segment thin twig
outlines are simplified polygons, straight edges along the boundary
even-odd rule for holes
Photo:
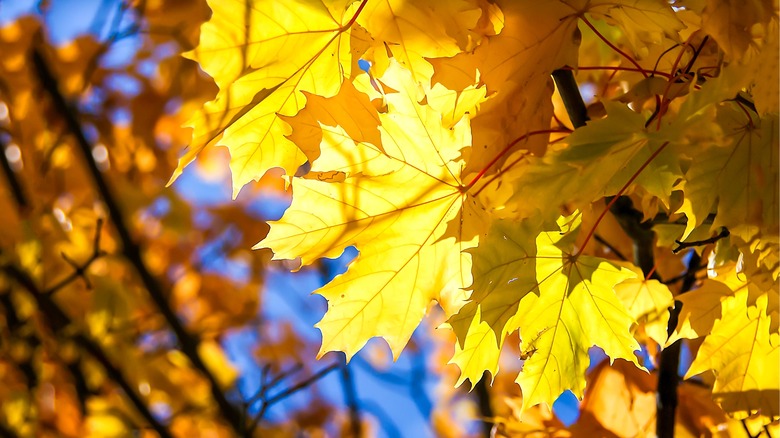
[[[624,261],[628,261],[628,258],[620,251],[615,247],[598,234],[594,232],[594,239],[599,243],[604,246],[608,249],[620,260]]]
[[[275,404],[287,398],[295,393],[308,387],[315,383],[333,370],[340,368],[340,363],[333,363],[307,378],[267,399],[262,400],[261,406],[259,412],[256,414],[251,423],[246,429],[246,436],[251,436],[253,432],[257,427],[267,411],[271,407]]]
[[[687,271],[675,277],[673,277],[663,281],[662,283],[666,285],[673,284],[686,278],[690,275]],[[695,268],[695,272],[697,273],[706,269],[707,269],[707,265],[705,264],[706,265],[701,265]]]
[[[100,239],[103,222],[102,218],[98,218],[93,246],[93,252],[89,259],[80,265],[71,260],[66,254],[62,254],[63,258],[74,268],[73,272],[59,282],[45,290],[43,293],[48,295],[52,295],[62,288],[66,286],[80,277],[84,279],[89,289],[91,286],[86,275],[86,273],[90,266],[98,259],[106,254],[100,248]]]
[[[727,228],[723,227],[721,231],[716,235],[710,238],[702,240],[696,241],[687,242],[683,242],[679,240],[674,240],[679,246],[673,249],[673,253],[677,254],[684,249],[692,247],[708,245],[709,244],[715,243],[720,240],[729,236],[731,234]]]

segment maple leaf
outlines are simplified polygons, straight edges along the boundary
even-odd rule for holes
[[[635,320],[643,324],[645,333],[659,345],[663,346],[668,338],[667,331],[669,316],[669,308],[674,306],[674,299],[668,287],[656,280],[638,279],[629,279],[615,286],[615,292]]]
[[[600,198],[617,194],[628,181],[643,188],[646,192],[668,206],[672,189],[682,174],[677,153],[663,141],[665,133],[658,133],[645,129],[645,117],[620,104],[607,102],[605,106],[608,114],[606,118],[590,122],[585,126],[577,129],[562,141],[562,145],[541,158],[529,157],[517,170],[513,170],[514,199],[519,215],[529,216],[538,211],[545,217],[556,215],[560,205],[571,201],[574,208],[581,208]],[[560,199],[561,203],[551,203],[548,199]]]
[[[675,14],[668,2],[657,0],[621,0],[623,1],[593,2],[588,1],[583,9],[595,17],[603,19],[608,23],[619,27],[632,47],[640,54],[645,51],[648,45],[663,43],[664,36],[679,43],[679,32],[685,28],[684,24]]]
[[[429,81],[433,73],[433,67],[425,58],[449,57],[458,54],[468,43],[468,30],[475,27],[483,12],[475,0],[434,0],[426,2],[412,2],[401,0],[383,0],[381,1],[370,1],[357,21],[371,36],[365,56],[372,64],[372,71],[377,76],[382,76],[390,64],[391,58],[409,70],[416,81],[423,82]]]
[[[780,379],[777,372],[777,364],[780,360],[780,334],[770,328],[770,318],[777,318],[777,310],[768,309],[769,294],[776,293],[772,291],[757,297],[755,305],[746,307],[748,296],[748,290],[744,289],[722,301],[722,315],[720,320],[715,323],[710,334],[706,337],[684,378],[688,378],[708,370],[714,370],[716,377],[712,395],[726,411],[738,414],[739,418],[745,418],[757,409],[765,417],[776,417],[780,412]]]
[[[675,330],[666,342],[666,347],[681,338],[694,339],[704,336],[710,333],[716,320],[722,318],[721,307],[721,301],[732,294],[731,289],[723,283],[714,279],[706,279],[698,289],[686,293],[678,297],[682,304],[678,318],[678,323]]]
[[[519,329],[522,338],[521,349],[526,358],[523,368],[516,380],[523,392],[523,407],[544,403],[550,404],[568,388],[581,399],[585,384],[584,374],[589,362],[588,348],[595,345],[601,347],[611,359],[622,358],[639,366],[634,352],[640,348],[628,329],[634,321],[613,291],[613,287],[620,282],[641,276],[636,269],[617,263],[571,251],[575,231],[579,226],[579,214],[572,218],[560,218],[557,226],[525,221],[497,220],[478,248],[472,250],[474,283],[471,301],[449,320],[461,344],[453,360],[462,370],[461,382],[466,379],[476,382],[482,376],[469,354],[493,352],[490,358],[497,362],[500,349],[507,334]],[[479,337],[470,332],[475,326],[478,330]],[[484,330],[485,322],[493,331]]]
[[[462,167],[461,150],[471,144],[468,120],[464,118],[449,130],[442,126],[442,115],[429,106],[419,104],[422,90],[407,71],[392,61],[381,81],[399,92],[386,94],[387,112],[379,114],[381,146],[352,140],[342,127],[322,125],[321,156],[313,163],[311,175],[293,181],[293,202],[280,221],[272,222],[268,237],[256,246],[272,248],[275,260],[300,258],[304,266],[321,257],[337,257],[346,246],[355,245],[360,252],[347,271],[316,292],[329,300],[328,312],[317,325],[324,335],[320,355],[331,350],[344,351],[349,359],[373,336],[383,336],[397,358],[432,301],[437,300],[450,314],[462,304],[463,288],[470,283],[470,259],[462,251],[476,244],[476,238],[448,240],[448,222],[461,224],[464,209],[476,208],[474,200],[467,199],[458,176]],[[473,234],[471,221],[463,220],[463,234]],[[337,118],[351,118],[350,113],[342,113]]]
[[[288,2],[228,0],[208,2],[212,12],[211,19],[202,26],[200,44],[186,55],[196,60],[204,71],[214,78],[220,90],[215,99],[207,103],[188,123],[193,129],[193,141],[171,178],[172,183],[206,145],[219,138],[217,144],[227,146],[230,151],[234,198],[245,184],[252,180],[258,180],[271,167],[280,167],[290,176],[308,159],[284,134],[289,134],[289,127],[278,115],[295,115],[305,104],[304,90],[328,97],[337,93],[347,69],[361,55],[350,52],[350,29],[367,0],[353,4],[353,0],[313,1],[301,0]]]
[[[740,234],[747,242],[758,230],[770,234],[777,232],[779,210],[778,203],[778,147],[777,122],[776,117],[768,116],[761,119],[747,115],[734,104],[727,103],[718,107],[716,117],[722,130],[722,137],[716,137],[709,143],[703,143],[698,151],[694,152],[691,164],[685,175],[685,182],[682,187],[685,200],[680,210],[689,218],[685,237],[697,226],[702,224],[712,209],[716,204],[716,215],[711,228],[727,227],[733,234]]]
[[[478,79],[486,85],[487,93],[493,97],[482,105],[479,113],[472,121],[475,148],[466,165],[465,173],[482,171],[503,148],[513,140],[531,132],[549,128],[553,110],[550,100],[553,90],[550,74],[557,68],[576,65],[578,41],[577,20],[571,7],[560,2],[538,2],[530,0],[496,1],[504,16],[504,26],[498,35],[485,37],[483,42],[472,52],[461,53],[451,58],[431,59],[435,72],[432,80],[452,90],[463,90]],[[520,147],[542,154],[548,141],[543,135],[524,140]]]
[[[756,24],[767,24],[776,13],[772,0],[762,0],[746,2],[731,0],[726,1],[718,0],[707,0],[701,14],[701,28],[715,39],[723,50],[735,60],[739,60],[753,43],[754,36],[752,31]]]

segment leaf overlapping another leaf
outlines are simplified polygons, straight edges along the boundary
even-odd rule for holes
[[[213,12],[211,19],[202,26],[200,45],[187,55],[197,61],[203,70],[213,77],[220,90],[216,98],[205,105],[189,122],[193,129],[193,142],[179,162],[179,166],[172,176],[173,181],[206,145],[216,140],[230,150],[234,198],[247,182],[258,179],[271,167],[281,167],[289,175],[294,175],[298,168],[307,158],[297,146],[285,137],[290,131],[288,126],[278,115],[295,115],[305,104],[304,90],[327,97],[336,94],[345,75],[349,76],[349,67],[361,53],[350,44],[351,29],[358,10],[365,2],[354,4],[352,0],[315,1],[301,0],[289,2],[221,0],[208,2]]]
[[[407,70],[392,61],[381,81],[399,92],[386,94],[387,112],[379,114],[381,145],[353,141],[341,127],[322,126],[321,154],[313,164],[310,176],[293,180],[293,203],[281,220],[272,223],[268,237],[257,246],[272,248],[276,259],[301,258],[303,266],[320,257],[336,257],[348,246],[355,245],[361,253],[345,273],[317,291],[329,301],[329,310],[318,326],[323,334],[322,354],[328,351],[343,351],[351,358],[371,337],[382,336],[388,341],[395,357],[399,355],[433,300],[452,313],[464,298],[463,288],[471,282],[470,259],[464,250],[476,245],[476,237],[448,236],[448,224],[452,221],[467,229],[472,223],[464,219],[464,209],[476,208],[473,200],[467,199],[459,179],[461,150],[471,144],[468,121],[465,117],[450,130],[442,126],[442,115],[429,106],[418,104],[422,92]],[[473,235],[473,231],[460,228],[461,233]],[[350,118],[349,112],[338,116]]]
[[[611,359],[622,358],[639,366],[634,351],[640,348],[628,329],[634,321],[612,289],[615,284],[641,276],[635,268],[598,258],[579,254],[572,246],[579,219],[577,214],[574,218],[560,218],[558,225],[534,223],[530,220],[519,222],[506,220],[496,221],[487,236],[476,249],[472,250],[475,281],[471,301],[450,322],[460,341],[453,360],[462,370],[461,382],[466,379],[475,382],[481,378],[482,370],[473,365],[484,363],[484,358],[476,362],[467,351],[491,358],[494,365],[487,369],[497,369],[498,357],[506,335],[519,329],[522,338],[521,349],[528,357],[516,381],[522,387],[524,407],[554,400],[568,388],[581,399],[585,384],[584,374],[589,362],[588,347],[599,345]],[[471,331],[476,329],[481,336],[475,336]],[[482,328],[485,322],[492,330]]]

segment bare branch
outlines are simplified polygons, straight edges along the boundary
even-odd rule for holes
[[[362,436],[362,428],[357,393],[353,377],[348,365],[345,360],[341,364],[341,368],[340,373],[342,389],[349,412],[351,432],[354,437],[358,437]]]
[[[53,294],[77,279],[77,278],[81,277],[87,285],[87,287],[91,289],[91,284],[87,278],[86,273],[90,266],[98,259],[106,254],[100,248],[100,238],[103,221],[100,217],[97,222],[92,254],[89,259],[82,264],[78,264],[69,258],[66,254],[62,253],[62,257],[74,268],[74,272],[54,285],[45,290],[43,293],[49,295]]]
[[[721,239],[728,237],[730,234],[729,230],[722,226],[722,230],[716,235],[710,238],[698,241],[684,242],[678,240],[674,240],[679,246],[673,249],[673,253],[677,254],[684,249],[692,247],[708,245],[709,244],[715,243]]]
[[[251,423],[246,429],[246,435],[251,436],[269,408],[275,404],[287,398],[295,393],[308,387],[315,383],[333,370],[337,369],[342,365],[339,363],[334,363],[317,372],[309,377],[269,398],[261,397],[262,400],[259,412],[256,414]]]

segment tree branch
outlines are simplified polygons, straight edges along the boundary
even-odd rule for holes
[[[677,389],[679,382],[678,370],[681,346],[681,339],[662,350],[658,369],[659,373],[657,391],[657,408],[656,435],[661,438],[674,437],[675,413],[678,402]],[[680,293],[684,293],[690,290],[696,282],[696,274],[701,260],[697,253],[693,250],[687,264],[686,274],[682,282]],[[676,300],[674,307],[670,312],[670,317],[667,330],[668,336],[672,333],[677,325],[682,303]]]
[[[119,369],[113,365],[101,347],[91,339],[82,334],[77,334],[72,339],[93,357],[104,369],[108,377],[122,389],[132,404],[141,415],[158,434],[162,438],[173,438],[166,428],[153,416],[141,398]],[[66,327],[71,326],[71,320],[67,315],[51,298],[37,287],[33,279],[25,272],[13,265],[6,265],[1,268],[36,301],[39,310],[45,317],[41,319],[47,324],[53,333],[62,333]]]
[[[489,392],[487,380],[487,370],[478,383],[474,387],[478,403],[478,407],[482,421],[482,431],[484,437],[492,437],[493,421],[494,415],[491,403],[491,398]]]
[[[582,98],[577,85],[576,80],[572,71],[567,69],[561,69],[551,72],[556,86],[562,98],[565,107],[575,129],[585,125],[588,120],[587,109]]]
[[[65,286],[76,280],[77,278],[82,277],[87,281],[86,273],[92,263],[93,263],[105,254],[100,248],[100,238],[103,221],[101,217],[97,221],[95,236],[93,246],[93,252],[89,259],[80,265],[73,262],[64,254],[61,255],[74,267],[74,271],[69,275],[54,285],[42,292],[48,296],[53,294]]]
[[[631,199],[625,196],[621,196],[611,205],[610,210],[617,220],[621,227],[634,242],[634,263],[641,268],[645,276],[659,280],[662,280],[654,270],[655,265],[653,252],[655,236],[652,227],[652,222],[642,222],[643,214],[634,208]],[[662,351],[660,360],[657,393],[657,408],[656,431],[657,436],[661,438],[674,437],[675,413],[677,402],[678,371],[680,348],[680,342],[678,341]],[[689,262],[682,290],[683,292],[689,290],[695,282],[695,274],[700,261],[697,255],[693,254]],[[582,101],[576,82],[566,81],[559,84],[559,91],[562,97],[569,96],[565,99]],[[680,305],[676,303],[674,308],[670,310],[670,318],[667,329],[669,333],[676,328]],[[570,119],[580,121],[575,123],[575,128],[580,127],[576,123],[584,124],[579,115],[570,113]],[[608,205],[614,199],[607,198]]]
[[[21,213],[25,211],[30,207],[27,198],[21,185],[15,176],[15,173],[7,158],[6,153],[8,146],[0,138],[0,165],[2,168],[11,193]]]
[[[310,386],[329,373],[334,370],[340,368],[340,363],[334,363],[317,372],[309,377],[269,398],[265,398],[265,392],[260,396],[261,402],[260,410],[255,416],[251,423],[246,429],[246,436],[251,436],[269,408],[275,404],[283,400],[297,392]]]
[[[200,357],[198,351],[200,340],[186,330],[171,307],[160,284],[150,272],[143,261],[140,249],[132,237],[118,204],[92,155],[92,148],[80,125],[75,108],[68,104],[60,91],[56,80],[52,74],[42,54],[36,48],[32,54],[32,60],[41,84],[51,99],[56,110],[64,119],[69,131],[73,136],[96,187],[108,211],[122,245],[122,253],[135,269],[148,293],[173,331],[183,352],[194,366],[209,382],[212,396],[216,402],[222,416],[235,433],[239,435],[243,433],[243,417],[240,411],[228,401],[212,372],[208,369]]]
[[[728,237],[730,234],[729,230],[722,226],[722,230],[716,235],[710,238],[698,241],[684,242],[678,240],[674,240],[679,246],[673,249],[673,253],[677,254],[684,249],[699,246],[703,246],[709,244],[715,243],[721,239]]]
[[[340,364],[341,369],[340,373],[342,389],[349,412],[350,420],[350,424],[352,435],[357,438],[362,436],[362,426],[360,417],[360,413],[357,394],[353,377],[349,365],[345,360]]]

